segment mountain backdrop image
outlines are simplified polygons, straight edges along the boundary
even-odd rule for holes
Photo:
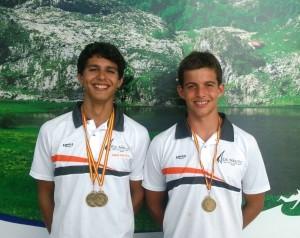
[[[271,190],[266,193],[264,210],[249,228],[245,229],[245,238],[265,238],[300,237],[300,159],[299,133],[300,103],[300,0],[100,0],[0,0],[0,233],[0,237],[20,238],[4,232],[17,232],[18,229],[11,228],[10,224],[28,224],[45,230],[43,235],[26,235],[21,232],[22,237],[48,237],[42,219],[37,200],[36,182],[29,174],[38,133],[42,123],[73,109],[75,101],[83,99],[82,89],[76,78],[77,70],[76,65],[79,54],[85,45],[97,41],[103,41],[115,44],[123,54],[127,62],[124,84],[118,92],[116,101],[124,113],[145,126],[148,130],[151,138],[175,123],[186,111],[176,91],[177,69],[179,62],[193,50],[210,51],[215,54],[220,61],[224,72],[225,94],[219,101],[219,110],[225,113],[232,122],[251,134],[256,138],[262,153],[271,186]],[[162,235],[144,205],[135,217],[135,238],[150,237],[161,238]]]
[[[86,44],[96,41],[106,41],[117,45],[124,55],[128,63],[125,82],[118,96],[118,102],[123,102],[129,105],[178,105],[178,99],[176,91],[176,68],[181,59],[193,50],[208,50],[216,54],[222,64],[226,86],[226,94],[221,104],[226,105],[246,105],[250,106],[269,105],[300,105],[300,2],[296,0],[232,0],[206,1],[186,0],[181,1],[169,0],[158,0],[146,1],[128,0],[122,1],[104,0],[5,0],[0,3],[0,99],[63,101],[73,101],[81,98],[82,92],[76,78],[76,62],[78,55]]]

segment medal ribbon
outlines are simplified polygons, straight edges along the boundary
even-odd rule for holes
[[[206,186],[209,192],[210,193],[212,182],[214,174],[214,166],[216,161],[217,153],[217,149],[220,138],[221,128],[220,117],[219,117],[217,133],[217,137],[215,149],[213,159],[212,168],[210,177],[210,181],[209,182],[204,169],[204,166],[201,159],[201,155],[200,146],[196,135],[192,129],[191,128],[192,135],[194,139],[196,148],[198,153],[200,165],[203,172],[206,184]]]
[[[111,144],[111,140],[113,128],[114,120],[114,109],[109,119],[108,126],[102,144],[99,154],[97,162],[95,162],[89,142],[88,138],[87,127],[87,123],[86,118],[83,112],[83,109],[81,109],[82,119],[85,134],[86,144],[87,155],[88,159],[90,176],[94,187],[94,184],[96,179],[96,177],[101,190],[101,188],[104,182],[105,173],[107,165],[109,152]],[[101,177],[100,176],[98,172],[98,170],[105,147],[107,143],[105,157]]]

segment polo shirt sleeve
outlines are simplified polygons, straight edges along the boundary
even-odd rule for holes
[[[52,181],[54,180],[54,166],[51,159],[51,145],[50,132],[51,132],[50,128],[47,128],[47,123],[45,123],[41,128],[39,132],[35,148],[34,156],[30,172],[29,174],[34,178],[39,180]]]
[[[165,177],[162,173],[162,165],[161,161],[163,158],[163,143],[159,136],[158,136],[154,138],[150,144],[147,154],[144,169],[144,179],[142,183],[142,185],[145,189],[153,191],[165,191],[166,189],[166,182]]]
[[[269,190],[270,190],[270,186],[262,156],[260,150],[256,141],[254,137],[250,135],[248,135],[247,142],[247,160],[248,164],[246,172],[244,177],[242,181],[243,188],[243,192],[246,194],[256,194],[265,192]]]
[[[138,181],[143,180],[143,171],[144,163],[148,147],[150,142],[150,138],[148,132],[145,127],[140,127],[136,132],[135,140],[135,144],[133,150],[133,159],[131,162],[131,167],[130,180],[134,181]]]

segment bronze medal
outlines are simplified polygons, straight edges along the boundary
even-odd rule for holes
[[[207,212],[211,212],[215,210],[216,208],[216,201],[212,198],[210,196],[206,196],[202,202],[202,208]]]
[[[94,203],[95,201],[96,206],[101,207],[105,206],[106,205],[108,201],[108,197],[107,196],[103,191],[99,191],[99,192],[95,194],[94,199]]]
[[[214,173],[215,163],[217,159],[217,154],[218,144],[220,140],[221,130],[221,119],[222,118],[218,117],[218,121],[217,136],[215,148],[213,158],[211,172],[205,171],[205,169],[201,159],[201,152],[199,143],[196,135],[194,131],[191,129],[192,135],[197,151],[199,159],[200,166],[205,180],[205,184],[209,195],[211,190],[214,176]],[[216,208],[216,201],[208,195],[203,199],[202,204],[202,208],[207,212],[213,212]],[[206,174],[210,174],[210,178],[208,178]]]
[[[93,154],[89,142],[87,130],[87,125],[86,118],[83,111],[83,107],[81,107],[82,120],[86,141],[86,148],[89,166],[90,177],[92,181],[93,187],[94,189],[95,180],[97,179],[100,188],[99,192],[92,191],[86,198],[87,204],[91,207],[102,207],[106,205],[108,201],[108,196],[100,189],[103,185],[104,181],[105,173],[107,166],[110,148],[111,147],[113,127],[114,123],[114,108],[109,119],[108,125],[100,150],[98,157],[98,161],[94,159]],[[106,150],[105,155],[102,172],[101,177],[97,171],[100,166],[101,161],[104,150]]]
[[[91,207],[95,207],[97,206],[95,202],[95,195],[98,194],[94,191],[90,193],[89,193],[86,198],[86,203]]]

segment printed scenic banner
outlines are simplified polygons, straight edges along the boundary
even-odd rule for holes
[[[35,181],[28,175],[31,164],[36,139],[40,126],[46,121],[71,110],[74,102],[82,98],[82,90],[76,78],[76,63],[78,55],[86,44],[96,41],[110,42],[119,47],[127,62],[127,67],[124,84],[118,92],[116,101],[125,113],[147,127],[152,137],[175,123],[185,110],[176,92],[176,69],[181,59],[193,50],[208,50],[215,54],[220,61],[224,73],[225,93],[219,104],[220,110],[226,113],[231,121],[253,135],[257,140],[263,156],[271,185],[271,191],[267,192],[264,210],[259,216],[244,232],[244,238],[277,237],[296,237],[300,235],[300,172],[299,148],[300,136],[299,130],[300,106],[300,2],[296,0],[221,0],[217,1],[201,0],[150,0],[146,1],[126,0],[121,1],[109,0],[21,0],[11,1],[5,0],[0,2],[0,182],[0,236],[16,238],[21,237],[47,237],[38,206]],[[136,217],[136,237],[162,237],[148,213],[146,207],[143,207]]]

